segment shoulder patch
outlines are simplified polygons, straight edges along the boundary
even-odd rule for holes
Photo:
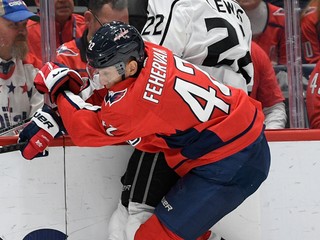
[[[120,101],[126,94],[127,93],[127,89],[124,90],[116,92],[110,91],[108,93],[108,99],[107,99],[105,104],[107,105],[109,103],[110,106],[115,103]]]
[[[283,8],[280,8],[276,10],[273,14],[275,16],[284,16],[285,14],[285,12]]]
[[[311,14],[315,12],[316,12],[316,7],[308,7],[306,11],[305,10],[305,15]]]
[[[78,53],[77,53],[70,49],[66,46],[64,44],[59,47],[58,48],[56,52],[57,52],[57,55],[72,56],[78,56]]]

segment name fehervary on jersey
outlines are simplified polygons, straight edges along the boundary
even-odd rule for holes
[[[154,50],[152,62],[152,67],[150,72],[150,76],[146,85],[145,91],[143,95],[144,99],[154,103],[158,103],[159,102],[159,98],[158,98],[162,93],[163,88],[166,77],[167,65],[167,54],[165,51],[155,48],[152,49]]]

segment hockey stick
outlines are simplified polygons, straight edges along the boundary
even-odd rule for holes
[[[0,154],[2,153],[6,153],[15,151],[20,150],[23,145],[25,145],[25,142],[21,142],[19,143],[9,145],[1,146],[0,147]]]
[[[30,117],[17,123],[6,128],[1,129],[0,132],[0,136],[2,136],[12,132],[15,131],[19,130],[25,127],[25,125],[26,125],[30,122],[32,117]]]
[[[0,154],[5,153],[16,151],[20,150],[27,142],[19,142],[21,143],[17,143],[8,145],[0,146]],[[49,155],[49,151],[46,149],[38,156],[36,157],[44,157]],[[0,239],[1,240],[1,237]]]

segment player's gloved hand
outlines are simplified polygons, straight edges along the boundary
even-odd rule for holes
[[[25,159],[30,160],[36,157],[48,156],[48,152],[45,150],[53,138],[60,136],[65,132],[64,129],[63,124],[59,116],[48,106],[44,105],[42,109],[40,109],[36,112],[32,118],[31,122],[20,132],[18,142],[25,142],[25,144],[20,150],[22,155]]]
[[[51,62],[47,62],[39,71],[36,75],[34,81],[35,86],[38,91],[43,94],[48,93],[50,98],[50,102],[54,103],[58,94],[64,90],[69,90],[75,94],[79,94],[84,83],[79,73],[73,70],[62,64]]]

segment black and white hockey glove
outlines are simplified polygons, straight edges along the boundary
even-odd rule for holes
[[[24,159],[31,160],[36,157],[40,157],[47,156],[48,152],[46,149],[52,140],[53,138],[61,136],[64,132],[64,128],[61,120],[59,116],[48,106],[44,104],[43,108],[37,111],[32,118],[30,123],[20,132],[18,142],[25,142],[25,144],[20,150]]]

